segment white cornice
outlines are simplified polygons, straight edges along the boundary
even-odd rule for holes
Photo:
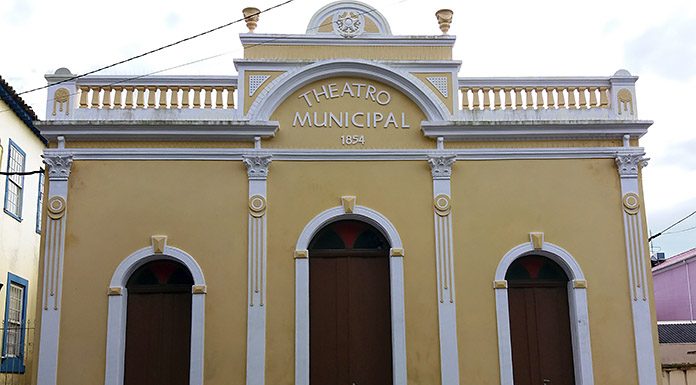
[[[114,140],[137,141],[143,140],[150,141],[250,141],[257,137],[266,138],[273,137],[278,129],[278,122],[236,121],[51,121],[49,122],[36,122],[43,136],[50,140],[54,140],[61,135],[68,141],[95,141]]]
[[[363,35],[352,38],[345,38],[331,34],[323,35],[311,35],[269,34],[245,33],[240,35],[240,40],[243,45],[250,45],[254,46],[258,45],[305,46],[399,46],[412,47],[424,46],[453,47],[456,39],[453,35],[413,36],[394,36],[372,35]]]
[[[255,156],[261,153],[272,156],[274,161],[426,161],[433,156],[455,156],[457,160],[471,161],[478,160],[537,159],[613,159],[619,154],[645,153],[642,147],[579,147],[577,148],[493,148],[437,150],[433,149],[408,150],[400,149],[350,150],[278,149],[265,148],[261,150],[232,148],[70,148],[62,150],[48,149],[44,151],[47,157],[57,152],[63,153],[70,152],[75,160],[242,160],[244,156]]]
[[[584,140],[623,139],[624,135],[628,135],[632,138],[641,138],[646,132],[653,121],[510,121],[497,121],[493,122],[483,121],[455,121],[433,122],[424,121],[421,126],[425,136],[433,138],[442,137],[448,141],[479,141],[484,140],[507,141],[542,140]]]

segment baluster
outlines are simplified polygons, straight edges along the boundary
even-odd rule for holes
[[[523,88],[517,87],[515,89],[514,87],[515,97],[515,109],[518,110],[522,108],[523,104],[522,96],[522,92]]]
[[[567,108],[565,98],[564,87],[559,87],[555,89],[558,96],[558,108],[561,109],[565,109]]]
[[[469,96],[468,94],[469,88],[461,88],[460,90],[462,94],[462,109],[465,110],[469,110],[469,105],[470,107],[469,100]]]
[[[587,100],[585,91],[588,89],[585,87],[580,87],[579,90],[579,104],[578,108],[589,108],[587,105]]]
[[[481,106],[479,98],[479,88],[473,88],[472,90],[473,96],[473,100],[472,105],[473,103],[473,109],[476,110],[480,109]]]
[[[512,108],[512,95],[513,89],[509,87],[505,87],[504,89],[505,103],[505,109],[507,110]]]
[[[114,93],[113,108],[120,109],[123,107],[122,102],[122,93],[123,87],[117,86],[113,87],[114,91]]]
[[[111,90],[108,86],[103,88],[102,103],[102,108],[111,108]]]
[[[529,87],[525,87],[525,97],[524,108],[527,109],[532,109],[534,108],[534,104],[532,96],[532,92],[533,88]]]
[[[147,104],[147,108],[155,108],[156,95],[155,95],[157,88],[153,86],[149,86],[147,87],[148,95]]]
[[[596,98],[597,87],[590,87],[589,90],[589,102],[590,104],[588,108],[593,108],[597,107],[597,96]]]
[[[134,107],[133,98],[133,92],[134,88],[129,86],[123,88],[126,90],[125,103],[125,108],[132,108]]]
[[[189,108],[190,104],[190,88],[188,87],[182,87],[182,92],[181,109],[185,109]]]
[[[554,88],[552,87],[547,87],[546,90],[547,103],[547,107],[550,109],[555,109],[556,107],[556,98],[554,94]]]
[[[233,109],[234,107],[234,97],[235,87],[228,87],[227,90],[227,108],[229,109]]]
[[[483,88],[483,106],[484,110],[486,110],[490,109],[490,90],[492,89],[488,88]]]
[[[177,86],[171,86],[170,89],[171,92],[170,97],[170,107],[171,109],[175,109],[179,108],[179,87]]]
[[[544,109],[543,88],[538,88],[535,88],[536,99],[536,103],[537,109]]]
[[[205,99],[204,104],[205,108],[212,108],[212,100],[211,96],[212,88],[210,87],[204,87],[203,89],[205,92]]]
[[[201,102],[201,87],[192,87],[193,93],[193,107],[196,108],[200,108],[202,107]]]
[[[102,87],[96,86],[95,87],[91,87],[92,91],[92,96],[90,106],[92,108],[99,108],[99,95],[101,88]]]
[[[600,98],[600,103],[599,107],[602,108],[607,108],[609,107],[608,94],[608,88],[606,87],[601,87],[599,88]]]
[[[79,88],[80,92],[80,96],[79,107],[82,108],[87,108],[88,106],[88,99],[89,87],[84,86],[80,86]]]
[[[575,108],[577,108],[575,98],[575,92],[576,88],[572,87],[569,87],[567,88],[568,92],[568,109]]]
[[[135,88],[137,92],[137,107],[139,108],[143,108],[145,107],[144,96],[144,91],[145,87],[141,86],[139,86]]]
[[[218,108],[222,108],[224,107],[223,96],[223,88],[221,87],[216,87],[214,88],[216,95],[216,100],[215,107]]]
[[[168,87],[164,86],[160,86],[159,88],[158,86],[159,95],[157,108],[162,109],[166,109],[167,107],[167,95]]]
[[[501,108],[501,98],[500,94],[501,88],[497,88],[495,87],[493,88],[494,100],[494,110],[500,110]]]

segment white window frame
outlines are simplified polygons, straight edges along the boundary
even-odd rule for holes
[[[24,364],[25,360],[26,324],[26,313],[28,293],[27,294],[29,282],[25,279],[12,273],[8,273],[6,292],[5,319],[3,323],[2,344],[2,355],[0,365],[0,373],[25,373],[25,368]],[[19,323],[15,323],[19,326],[19,339],[18,354],[9,355],[8,350],[8,336],[7,332],[9,329],[11,304],[12,298],[12,286],[20,287],[22,290],[20,302],[21,306],[19,310]]]
[[[44,169],[41,169],[38,175],[38,186],[36,218],[36,233],[41,234],[42,226],[42,216],[43,206],[44,190],[45,180]]]
[[[192,287],[191,332],[190,377],[189,385],[203,385],[204,350],[205,300],[206,283],[201,269],[193,257],[187,253],[174,247],[164,246],[162,253],[155,253],[154,247],[146,247],[135,252],[120,263],[112,277],[109,289],[106,352],[105,385],[123,385],[124,376],[126,327],[127,319],[127,293],[126,284],[131,275],[141,266],[150,261],[161,259],[168,259],[181,263],[187,267],[192,275],[194,283]]]
[[[505,254],[497,268],[494,282],[497,320],[500,376],[500,385],[513,385],[513,368],[507,283],[505,276],[511,264],[518,258],[529,255],[539,255],[547,257],[561,266],[570,279],[567,287],[570,316],[570,323],[575,380],[576,385],[594,385],[589,326],[589,319],[585,278],[579,265],[573,257],[565,249],[545,241],[540,249],[535,249],[534,244],[530,242],[516,246]]]
[[[339,220],[350,219],[362,221],[374,226],[383,233],[391,245],[390,258],[390,276],[391,308],[393,385],[406,385],[407,379],[405,324],[404,286],[403,265],[403,245],[400,237],[396,229],[386,217],[374,210],[363,206],[356,205],[351,213],[347,213],[343,206],[334,207],[319,214],[308,223],[302,232],[296,244],[296,254],[305,253],[305,258],[295,258],[296,287],[295,296],[295,385],[309,385],[310,360],[309,355],[310,348],[309,343],[309,260],[311,256],[307,250],[311,240],[318,231],[328,224]]]
[[[21,222],[22,220],[23,195],[24,185],[24,175],[6,175],[6,183],[4,203],[4,212]],[[26,164],[26,153],[14,142],[10,138],[8,148],[7,173],[18,172],[24,172]],[[15,206],[13,211],[9,206],[10,202],[10,187],[12,186],[16,187],[16,201],[12,203]],[[13,162],[13,155],[17,155],[21,157],[21,161]]]

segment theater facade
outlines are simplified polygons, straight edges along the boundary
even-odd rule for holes
[[[50,146],[44,153],[48,176],[42,258],[37,381],[39,385],[245,384],[250,385],[487,385],[594,385],[657,384],[656,335],[641,179],[646,154],[638,142],[652,122],[639,119],[634,76],[624,70],[602,77],[470,78],[451,55],[456,37],[446,34],[453,15],[445,9],[420,21],[444,32],[433,36],[394,35],[383,15],[364,3],[343,0],[323,7],[310,18],[306,34],[254,34],[259,16],[253,8],[244,10],[250,32],[240,35],[245,57],[235,60],[237,76],[75,76],[63,68],[48,76],[47,120],[39,125]]]

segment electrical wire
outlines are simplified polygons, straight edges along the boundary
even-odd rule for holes
[[[246,19],[242,18],[215,28],[161,47],[116,63],[63,80],[52,84],[18,93],[20,95],[44,89],[54,85],[59,84],[80,78],[136,59],[183,42],[212,32],[241,21]],[[232,50],[181,64],[141,75],[121,79],[115,82],[104,85],[102,87],[109,87],[130,81],[139,79],[171,70],[181,68],[193,64],[213,59],[237,52],[239,50]],[[244,46],[244,50],[268,44],[275,41],[284,39],[282,37],[275,37],[256,44]],[[295,0],[289,0],[268,8],[253,15],[258,15],[291,2]],[[308,30],[317,30],[324,26],[333,25],[333,20],[313,27],[309,27]],[[357,12],[358,16],[372,13],[377,11],[377,9],[368,7],[370,10]],[[400,0],[392,4],[399,4],[410,0]],[[0,110],[0,113],[11,111],[11,109]],[[71,96],[78,95],[77,91],[69,94]],[[48,98],[48,103],[55,100],[52,98]]]
[[[648,242],[649,242],[658,237],[664,234],[670,229],[689,218],[694,215],[696,214],[696,210],[691,213],[690,214],[671,225],[656,234],[652,235],[648,238]]]
[[[24,176],[28,175],[39,174],[44,172],[44,170],[34,170],[36,171],[20,172],[0,172],[0,175],[11,176]]]
[[[692,226],[694,227],[687,228],[685,229],[672,231],[668,232],[664,232],[663,235],[676,234],[691,231],[696,229],[696,226]]]
[[[60,84],[74,80],[126,63],[163,50],[182,43],[211,33],[242,21],[246,20],[246,17],[243,17],[208,30],[179,40],[137,55],[128,58],[75,76],[51,84],[20,92],[17,95],[21,95],[45,89],[56,84]],[[287,0],[253,14],[248,17],[256,16],[288,4],[296,0]]]

